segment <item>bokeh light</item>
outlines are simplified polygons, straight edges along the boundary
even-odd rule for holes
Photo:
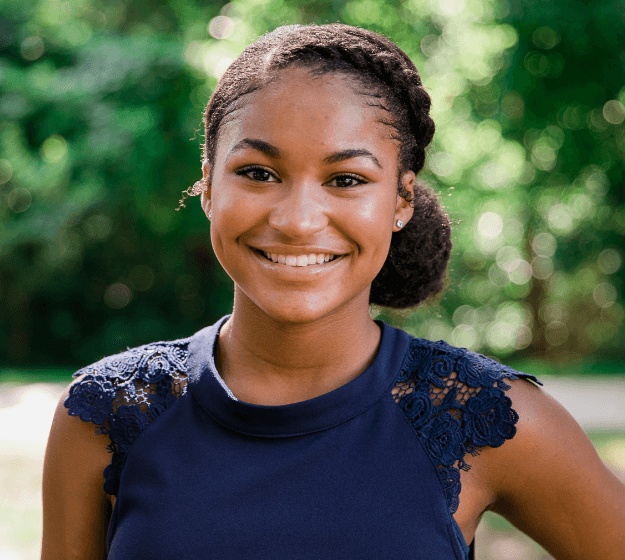
[[[13,27],[0,38],[0,45],[11,53],[2,70],[9,86],[0,95],[0,236],[0,292],[21,292],[1,314],[14,320],[32,311],[19,306],[35,292],[50,302],[57,336],[88,332],[93,345],[72,359],[105,351],[101,333],[114,332],[117,340],[141,331],[116,324],[97,333],[84,322],[110,321],[117,312],[139,319],[147,313],[152,323],[177,324],[181,335],[228,307],[231,287],[212,256],[202,214],[172,212],[182,190],[197,180],[202,110],[218,80],[251,39],[282,23],[337,21],[366,26],[395,39],[416,63],[430,96],[437,132],[427,154],[423,180],[439,192],[454,225],[454,249],[448,293],[440,300],[438,315],[414,320],[415,334],[449,341],[499,356],[514,354],[561,359],[621,352],[617,340],[623,321],[623,268],[622,237],[625,233],[625,211],[619,197],[625,149],[625,86],[610,74],[604,75],[581,40],[564,31],[559,5],[528,19],[525,2],[516,7],[484,1],[407,0],[389,5],[373,0],[358,0],[322,6],[269,0],[247,0],[218,5],[193,6],[175,2],[140,17],[128,4],[35,0],[29,24],[15,15],[5,17]],[[618,30],[602,19],[599,41],[617,45]],[[618,56],[605,47],[604,64],[620,64]],[[502,313],[520,303],[528,314]],[[12,277],[14,262],[25,271]],[[51,357],[62,344],[47,350]]]

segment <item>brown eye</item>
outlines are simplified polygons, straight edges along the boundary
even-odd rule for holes
[[[244,176],[254,181],[261,182],[278,182],[273,174],[267,170],[261,167],[248,167],[240,170],[236,171],[236,174],[240,176]]]
[[[328,184],[341,188],[348,188],[357,186],[366,183],[366,181],[358,177],[350,175],[340,175],[335,177]]]
[[[248,172],[247,175],[254,180],[259,181],[269,181],[271,178],[271,174],[267,171],[263,169],[255,169]]]

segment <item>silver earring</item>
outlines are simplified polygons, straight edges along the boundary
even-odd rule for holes
[[[404,222],[402,220],[398,219],[396,221],[396,225],[399,229],[403,228],[404,224]]]
[[[212,218],[212,210],[211,208],[208,212],[207,216],[210,221]]]

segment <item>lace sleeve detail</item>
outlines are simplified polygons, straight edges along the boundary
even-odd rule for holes
[[[96,425],[96,433],[109,435],[108,449],[112,454],[112,462],[104,471],[104,489],[108,494],[117,495],[120,475],[124,464],[126,455],[131,445],[145,428],[186,392],[188,344],[186,340],[156,343],[128,350],[120,354],[108,357],[76,372],[74,376],[78,378],[70,388],[69,395],[64,404],[69,414]]]
[[[471,467],[465,460],[466,454],[477,455],[482,446],[498,447],[515,435],[518,415],[512,408],[512,402],[505,393],[510,387],[505,380],[525,378],[541,384],[534,376],[518,372],[480,354],[451,346],[443,341],[432,342],[421,339],[413,339],[401,371],[392,391],[393,397],[411,425],[436,466],[439,477],[443,485],[450,513],[454,513],[459,505],[460,483],[460,469],[467,470]]]

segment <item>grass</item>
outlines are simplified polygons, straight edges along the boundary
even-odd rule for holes
[[[565,362],[559,363],[540,360],[528,359],[506,360],[505,363],[516,370],[533,374],[537,376],[559,376],[591,378],[593,376],[622,376],[625,372],[625,363],[622,361],[592,360],[580,360],[572,362]]]
[[[19,384],[42,383],[69,383],[75,370],[67,368],[33,368],[26,370],[22,369],[2,368],[0,371],[0,388],[2,384]]]

